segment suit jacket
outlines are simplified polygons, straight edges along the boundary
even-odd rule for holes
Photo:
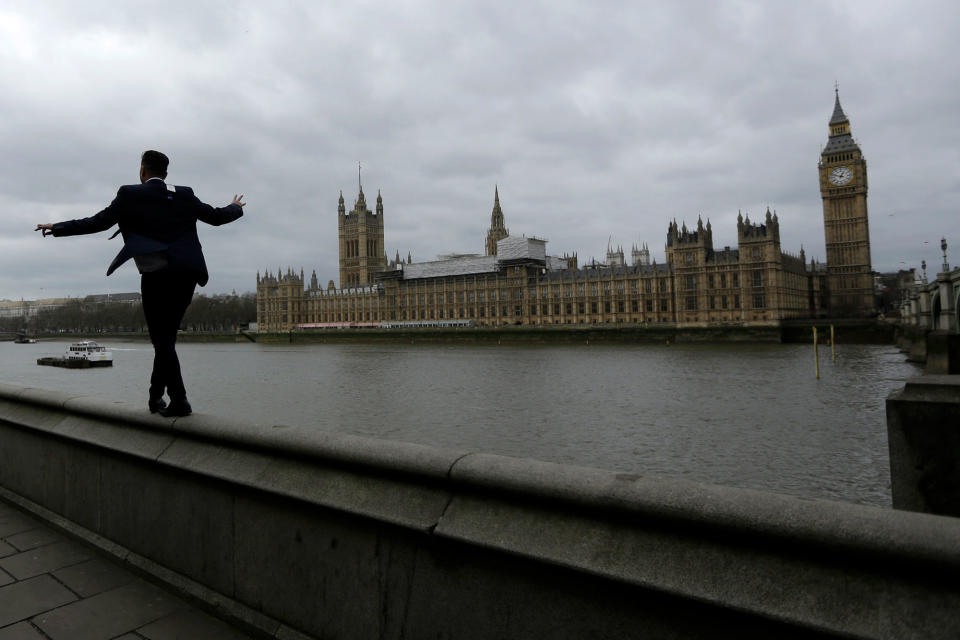
[[[105,230],[117,224],[125,244],[106,271],[108,276],[130,258],[164,251],[168,268],[192,273],[201,287],[208,282],[208,274],[196,228],[197,220],[217,226],[234,221],[242,216],[242,207],[235,204],[220,208],[215,208],[200,201],[189,187],[177,186],[170,189],[161,180],[151,180],[141,184],[122,186],[113,201],[103,210],[91,217],[55,223],[52,229],[53,236],[65,236],[94,233]]]

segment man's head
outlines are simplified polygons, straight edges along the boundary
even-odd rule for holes
[[[165,154],[154,150],[147,150],[142,154],[141,161],[140,176],[141,182],[146,182],[149,178],[157,177],[162,179],[166,178],[169,160]]]

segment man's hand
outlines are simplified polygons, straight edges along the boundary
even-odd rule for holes
[[[44,237],[48,235],[52,235],[52,230],[53,224],[38,224],[34,231],[40,231]]]
[[[241,206],[239,207],[244,207],[246,203],[242,202],[243,194],[242,194],[238,196],[235,194],[231,203],[231,204],[235,204]]]

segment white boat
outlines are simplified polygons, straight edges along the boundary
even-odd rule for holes
[[[112,366],[112,350],[93,341],[83,341],[71,344],[67,349],[64,358],[69,361],[78,360],[84,360],[88,362],[90,366]]]

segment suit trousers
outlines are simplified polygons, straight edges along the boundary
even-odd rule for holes
[[[143,273],[141,277],[142,304],[150,337],[155,353],[149,391],[149,399],[160,399],[166,389],[171,401],[186,399],[186,393],[175,348],[176,340],[183,316],[192,299],[197,282],[194,274],[182,271],[163,269],[158,271]]]

